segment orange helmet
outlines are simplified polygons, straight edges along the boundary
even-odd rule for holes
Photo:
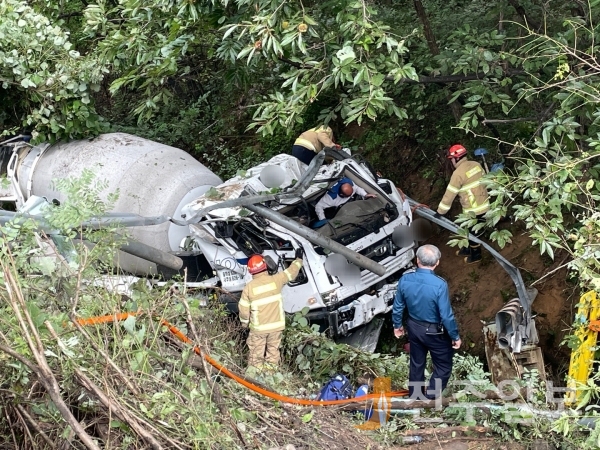
[[[448,159],[457,158],[457,159],[462,157],[466,155],[467,151],[465,147],[459,144],[450,147],[448,151],[447,156]]]
[[[248,269],[251,275],[260,273],[267,270],[267,265],[264,259],[261,255],[254,255],[249,258],[248,263]]]

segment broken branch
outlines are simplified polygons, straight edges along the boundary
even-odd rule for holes
[[[99,447],[74,416],[60,395],[60,387],[44,355],[44,347],[26,306],[20,286],[12,271],[15,266],[8,266],[3,260],[1,264],[4,275],[5,286],[9,303],[14,312],[20,327],[31,351],[39,367],[36,367],[33,363],[25,364],[26,359],[21,357],[17,358],[35,372],[61,415],[76,433],[84,445],[89,449],[100,450]],[[16,358],[15,352],[5,352]]]
[[[75,374],[82,386],[92,394],[107,408],[113,412],[121,420],[125,422],[138,434],[155,450],[163,450],[161,444],[139,423],[138,418],[131,414],[124,408],[123,408],[117,400],[109,399],[100,387],[99,387],[79,369],[75,369]]]

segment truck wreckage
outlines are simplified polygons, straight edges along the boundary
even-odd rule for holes
[[[188,287],[219,288],[221,300],[234,312],[244,285],[251,279],[246,266],[249,255],[259,253],[265,257],[272,272],[283,269],[293,261],[295,250],[301,248],[304,253],[304,266],[298,278],[283,289],[284,309],[289,314],[304,311],[308,320],[321,326],[331,337],[371,351],[375,350],[385,314],[392,309],[398,278],[413,265],[416,238],[406,239],[415,215],[456,233],[459,229],[452,221],[434,216],[434,212],[402,194],[390,180],[379,178],[367,162],[348,153],[331,149],[319,153],[308,167],[290,155],[281,154],[222,183],[214,173],[181,150],[124,133],[111,133],[91,140],[33,146],[19,137],[0,144],[0,161],[10,185],[0,195],[2,202],[14,202],[17,213],[3,211],[0,215],[0,224],[18,217],[34,217],[43,228],[43,215],[38,212],[40,204],[63,202],[64,195],[54,190],[52,179],[80,176],[84,168],[93,169],[98,178],[108,180],[108,190],[120,190],[120,196],[111,213],[80,225],[85,228],[97,228],[116,223],[130,229],[128,242],[120,248],[119,267],[130,276],[121,278],[121,286],[143,277],[151,277],[154,283],[163,282],[186,269]],[[491,371],[497,381],[507,378],[506,372],[522,370],[514,356],[532,351],[539,355],[536,367],[544,371],[531,306],[534,296],[526,288],[518,270],[485,242],[469,234],[470,239],[482,244],[511,277],[519,295],[498,312],[495,323],[485,326],[486,350]],[[315,204],[343,176],[377,197],[346,202],[325,225],[315,229]],[[326,154],[333,162],[322,165]],[[522,365],[532,365],[530,357]]]

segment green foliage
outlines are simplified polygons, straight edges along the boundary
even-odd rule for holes
[[[362,1],[346,1],[334,3],[318,3],[310,7],[292,2],[275,3],[263,1],[251,6],[244,0],[233,2],[237,9],[236,14],[223,17],[224,25],[223,42],[218,51],[220,56],[233,62],[244,58],[247,65],[264,63],[276,68],[281,85],[278,90],[262,99],[255,111],[250,129],[257,127],[261,133],[271,134],[277,126],[287,127],[303,122],[302,116],[307,107],[319,98],[333,91],[339,91],[337,103],[322,110],[320,120],[326,123],[340,116],[346,124],[355,121],[360,124],[365,118],[374,119],[382,114],[394,115],[407,119],[407,112],[389,96],[390,87],[401,79],[407,78],[416,79],[417,75],[412,65],[404,60],[407,49],[404,38],[391,31],[390,26],[375,18],[378,13],[374,6]]]
[[[111,210],[119,195],[119,190],[106,194],[106,200],[101,200],[101,195],[108,187],[108,183],[105,181],[96,180],[95,175],[92,170],[84,169],[80,177],[76,178],[72,177],[63,179],[56,180],[53,184],[53,188],[58,191],[62,192],[69,198],[64,204],[56,206],[48,216],[48,221],[50,225],[64,232],[77,227],[82,222],[93,218],[97,218]]]
[[[34,130],[34,138],[38,141],[54,141],[58,139],[94,135],[106,129],[106,124],[101,117],[96,114],[92,102],[91,94],[98,89],[107,69],[92,56],[81,54],[75,49],[68,33],[53,23],[46,17],[38,13],[25,2],[14,0],[7,0],[0,3],[0,82],[11,100],[12,120],[13,127],[21,125]]]
[[[408,377],[408,359],[406,353],[395,358],[388,355],[366,353],[345,344],[337,344],[319,331],[316,325],[309,327],[305,316],[308,311],[308,307],[302,312],[296,313],[284,334],[284,353],[286,360],[293,361],[294,369],[301,373],[307,378],[323,382],[337,373],[344,373],[353,379],[357,376],[367,373],[382,377],[390,377],[395,386],[399,387],[406,384]]]

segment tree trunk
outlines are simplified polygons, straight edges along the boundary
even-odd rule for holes
[[[438,46],[425,10],[422,4],[421,0],[413,0],[413,1],[417,15],[423,26],[424,32],[430,51],[434,55],[439,55],[440,51]],[[457,124],[460,120],[462,115],[461,105],[456,101],[453,101],[450,105],[454,117]]]

